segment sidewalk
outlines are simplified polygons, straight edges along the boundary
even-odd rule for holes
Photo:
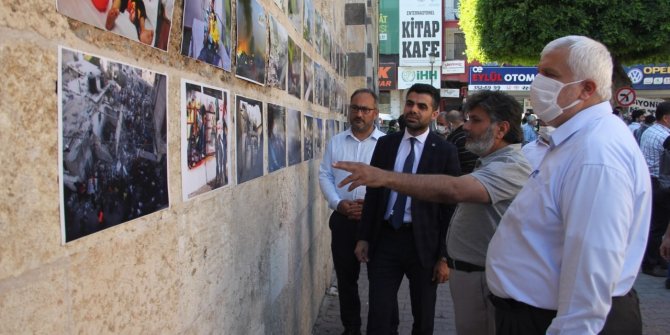
[[[670,291],[664,288],[665,278],[652,277],[644,274],[639,274],[635,286],[639,296],[643,321],[643,335],[665,335],[670,334]],[[313,328],[312,335],[340,335],[343,331],[339,317],[339,302],[337,296],[326,295],[321,305],[318,318]],[[434,334],[456,334],[453,316],[453,308],[448,283],[438,286]],[[406,278],[402,282],[398,296],[400,316],[399,335],[411,334],[412,318],[409,296],[408,282]],[[361,333],[365,334],[368,308],[368,284],[366,267],[362,265],[359,286],[361,302],[361,313],[363,324]],[[336,283],[334,277],[332,283]]]

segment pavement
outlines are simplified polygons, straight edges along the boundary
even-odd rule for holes
[[[643,335],[670,335],[670,290],[665,288],[665,278],[654,277],[640,273],[634,286],[639,296],[643,325]],[[344,330],[340,322],[339,313],[339,301],[337,296],[324,291],[324,298],[321,305],[318,317],[312,331],[312,335],[322,335],[341,334]],[[452,302],[448,282],[438,286],[434,334],[456,334]],[[412,319],[408,282],[405,277],[401,285],[398,295],[400,318],[399,335],[411,334]],[[368,308],[368,284],[366,268],[363,264],[359,280],[359,290],[361,301],[362,333],[365,334]],[[333,279],[332,284],[336,287],[336,282],[333,270]]]

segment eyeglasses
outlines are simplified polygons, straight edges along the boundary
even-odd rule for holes
[[[367,115],[371,113],[371,112],[375,110],[375,108],[370,108],[363,106],[354,105],[350,105],[349,107],[349,111],[352,113],[355,113],[360,112],[365,115]]]

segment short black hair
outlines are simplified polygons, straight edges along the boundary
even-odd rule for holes
[[[663,102],[658,104],[656,109],[655,116],[655,117],[657,121],[661,119],[662,119],[663,116],[668,115],[670,114],[670,102]]]
[[[499,91],[480,91],[467,97],[467,101],[464,106],[464,111],[468,112],[478,107],[482,108],[486,112],[493,122],[507,121],[509,124],[509,131],[504,136],[503,140],[510,144],[521,143],[523,140],[523,133],[521,127],[522,107],[518,101],[510,95]]]
[[[438,109],[440,98],[440,91],[431,85],[418,83],[411,86],[406,94],[408,95],[411,93],[427,94],[431,95],[433,101],[432,106],[434,111],[437,111]]]
[[[637,121],[637,119],[645,113],[644,111],[639,109],[636,109],[632,111],[631,116],[633,120],[633,121]]]

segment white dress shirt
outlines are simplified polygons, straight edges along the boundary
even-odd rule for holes
[[[425,132],[417,136],[413,136],[405,130],[403,137],[399,146],[394,166],[394,172],[402,172],[403,170],[405,160],[410,152],[410,147],[411,143],[410,138],[414,137],[416,140],[414,144],[414,150],[415,158],[413,163],[412,172],[414,174],[416,173],[427,137],[429,132],[427,128]],[[390,218],[398,193],[395,191],[391,191],[387,208],[384,218],[387,220]],[[407,197],[403,222],[412,222],[411,209],[411,197]]]
[[[329,208],[335,211],[340,201],[347,200],[363,199],[365,194],[365,186],[360,186],[349,193],[347,187],[340,188],[336,186],[345,178],[351,174],[346,171],[332,168],[332,163],[339,161],[353,161],[369,164],[378,139],[385,134],[376,128],[371,135],[362,141],[358,140],[349,129],[332,137],[328,143],[320,166],[319,177],[320,187],[322,192],[328,203]]]
[[[540,166],[534,171],[503,217],[488,249],[486,267],[487,282],[492,293],[500,297],[514,299],[536,307],[558,311],[546,334],[596,334],[602,329],[611,306],[611,297],[624,295],[630,291],[636,278],[646,245],[651,212],[651,184],[645,161],[630,131],[612,112],[608,101],[581,111],[554,131],[551,137],[551,146]]]

